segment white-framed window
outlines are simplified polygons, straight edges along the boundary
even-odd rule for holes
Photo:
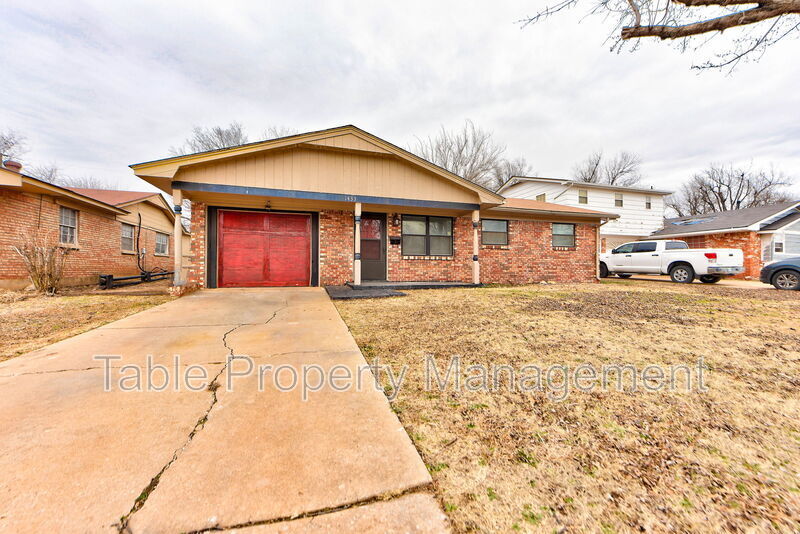
[[[646,196],[645,199],[645,206],[648,210],[652,209],[652,197],[650,196]]]
[[[77,245],[78,214],[78,211],[73,209],[61,206],[60,209],[59,236],[59,240],[61,244]]]
[[[784,245],[783,241],[775,241],[774,244],[774,252],[777,253],[783,253],[784,251]]]
[[[542,202],[546,202],[546,195],[547,194],[543,193],[536,196],[536,200]]]
[[[481,237],[483,245],[508,245],[508,221],[504,220],[482,219],[481,222],[482,228]]]
[[[575,234],[575,224],[552,223],[552,247],[575,247],[576,243]]]
[[[579,204],[588,204],[588,189],[579,189],[578,192],[578,196]]]
[[[624,198],[622,193],[615,193],[615,207],[624,207]]]
[[[132,224],[121,223],[121,250],[125,252],[134,252],[134,242],[135,228]]]
[[[155,252],[156,255],[169,255],[169,238],[168,234],[160,233],[156,233]]]

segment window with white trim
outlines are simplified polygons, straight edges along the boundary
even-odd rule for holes
[[[73,209],[61,206],[60,211],[59,236],[59,240],[61,244],[77,245],[77,240],[78,216],[78,211]]]
[[[124,252],[134,252],[134,240],[135,228],[132,224],[121,223],[121,250]]]
[[[624,198],[622,193],[615,193],[615,207],[624,207]]]
[[[576,243],[575,234],[575,224],[553,223],[552,226],[552,247],[574,247]]]
[[[169,238],[168,234],[160,233],[156,233],[155,252],[156,255],[168,255]]]
[[[482,227],[481,238],[482,244],[487,245],[508,245],[508,221],[504,220],[482,219],[481,222]]]
[[[536,201],[545,202],[546,202],[546,195],[547,194],[543,193],[536,196]]]
[[[578,196],[579,204],[588,204],[588,189],[579,189],[578,192]]]
[[[646,196],[645,199],[645,208],[649,210],[652,209],[652,197],[650,196]]]

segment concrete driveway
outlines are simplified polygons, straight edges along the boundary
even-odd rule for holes
[[[377,391],[363,356],[324,291],[317,288],[205,290],[0,364],[0,474],[0,532],[190,532],[233,529],[243,532],[446,532],[446,521],[429,490],[431,480],[424,464],[382,393]],[[320,382],[334,367],[340,378],[349,372],[367,378],[359,389],[346,380]],[[313,367],[305,384],[319,388],[318,392],[292,388],[292,367],[299,373]]]

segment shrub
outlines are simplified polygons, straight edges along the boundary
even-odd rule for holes
[[[60,287],[64,271],[64,267],[70,249],[64,247],[59,244],[53,233],[37,232],[33,234],[25,233],[19,236],[19,245],[11,246],[23,259],[34,287],[39,291],[51,295],[55,294]]]

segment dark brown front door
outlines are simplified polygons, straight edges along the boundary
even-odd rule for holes
[[[382,214],[363,214],[360,223],[361,245],[361,260],[362,280],[374,281],[386,280],[386,217]]]

